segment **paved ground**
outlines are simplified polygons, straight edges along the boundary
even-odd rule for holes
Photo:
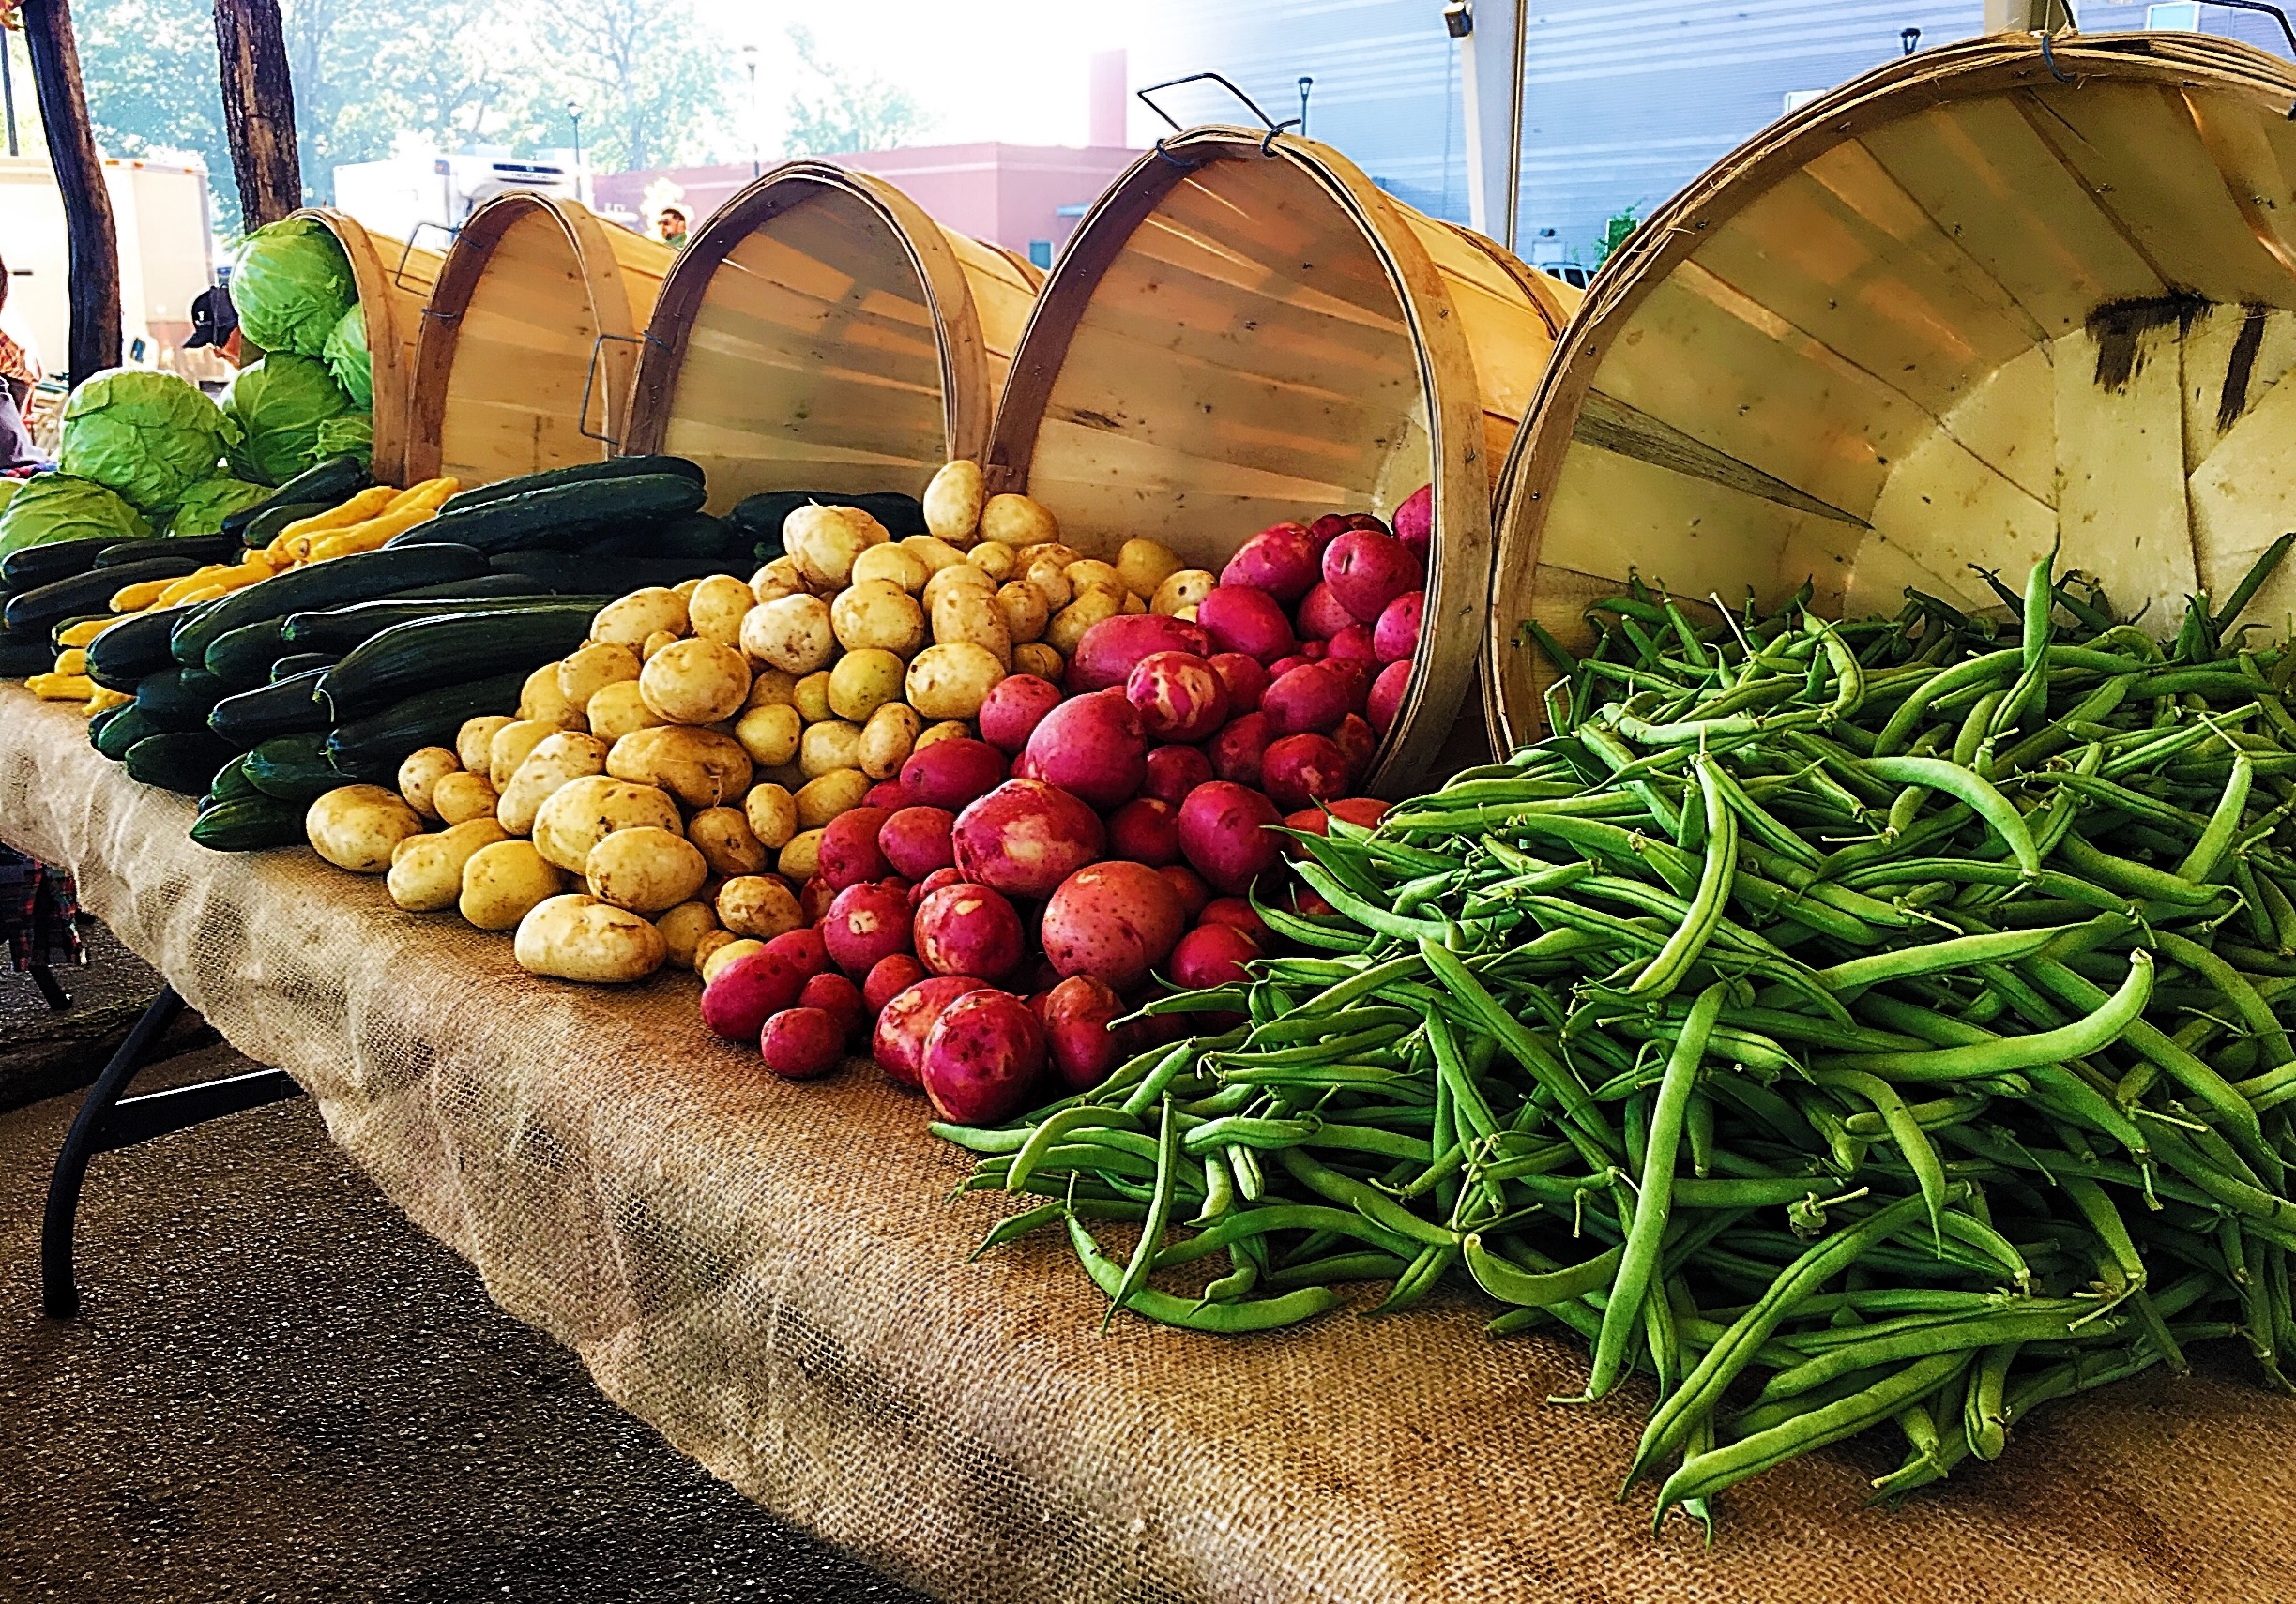
[[[0,1112],[0,1599],[156,1604],[363,1599],[443,1604],[493,1596],[545,1604],[619,1600],[763,1601],[767,1604],[911,1604],[917,1596],[771,1519],[600,1398],[572,1355],[490,1305],[467,1266],[392,1210],[327,1141],[308,1100],[277,1105],[96,1159],[81,1216],[82,1318],[59,1326],[38,1316],[37,1252],[40,1203],[55,1152],[80,1099],[75,1093]],[[7,1107],[8,1065],[54,1045],[26,980],[0,971],[0,1107]],[[99,963],[65,977],[78,999],[142,1002],[158,982],[100,936]],[[138,1090],[246,1069],[246,1060],[193,1034]]]

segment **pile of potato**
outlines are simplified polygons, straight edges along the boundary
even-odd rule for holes
[[[397,789],[347,785],[314,802],[306,824],[312,847],[338,868],[385,875],[391,899],[408,911],[456,909],[479,929],[517,931],[516,960],[531,972],[589,982],[635,980],[666,963],[695,968],[736,939],[764,940],[812,922],[799,892],[815,872],[823,827],[895,779],[917,749],[972,734],[983,698],[1011,673],[1058,681],[1086,629],[1118,613],[1163,613],[1187,617],[1218,582],[1151,540],[1128,540],[1112,565],[1061,543],[1053,515],[1024,495],[985,496],[979,466],[959,461],[937,474],[923,499],[930,534],[897,540],[860,508],[808,505],[788,517],[783,555],[747,580],[725,574],[632,593],[600,610],[585,645],[526,679],[516,713],[472,719],[451,749],[429,747],[405,760]]]

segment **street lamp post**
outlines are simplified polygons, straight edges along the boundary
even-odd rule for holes
[[[573,131],[573,160],[578,185],[580,177],[583,159],[581,134],[582,110],[578,103],[570,101],[566,108]]]
[[[1306,137],[1308,130],[1308,106],[1314,80],[1312,76],[1301,75],[1297,82],[1300,106],[1300,129],[1301,137]]]
[[[753,178],[758,177],[761,171],[760,147],[758,136],[759,116],[757,93],[759,56],[759,47],[753,42],[743,44],[741,51],[748,75],[750,89],[750,129],[753,157]]]

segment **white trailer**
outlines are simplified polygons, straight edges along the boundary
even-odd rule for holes
[[[580,199],[582,186],[572,166],[553,161],[514,159],[505,155],[480,153],[446,156],[405,156],[379,161],[337,166],[333,171],[335,206],[371,229],[402,240],[415,240],[418,231],[457,231],[477,205],[502,193],[524,190]],[[418,242],[429,248],[443,249],[445,241],[428,236]]]

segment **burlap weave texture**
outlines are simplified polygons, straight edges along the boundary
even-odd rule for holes
[[[1400,1318],[1339,1314],[1292,1333],[1216,1340],[1124,1320],[1097,1336],[1102,1301],[1050,1236],[964,1263],[998,1207],[946,1196],[967,1165],[925,1132],[922,1104],[857,1068],[821,1085],[771,1084],[753,1057],[702,1032],[687,975],[614,991],[535,980],[514,968],[508,940],[390,908],[379,882],[341,875],[303,851],[220,856],[188,841],[189,803],[136,785],[88,749],[78,715],[0,687],[0,838],[77,873],[84,900],[245,1052],[290,1070],[316,1097],[330,1134],[411,1218],[474,1263],[498,1303],[577,1351],[605,1394],[743,1492],[936,1596],[984,1603],[1528,1600],[1969,1604],[1996,1600],[2259,1600],[2296,1597],[2296,1407],[2256,1390],[2236,1354],[2210,1354],[2193,1378],[2145,1377],[2021,1422],[2001,1463],[1970,1467],[1895,1513],[1862,1508],[1865,1478],[1895,1463],[1893,1434],[1813,1456],[1725,1496],[1719,1545],[1708,1554],[1680,1520],[1650,1538],[1648,1490],[1613,1501],[1649,1394],[1632,1387],[1595,1408],[1547,1404],[1583,1383],[1584,1352],[1557,1339],[1483,1337],[1492,1308],[1463,1291]]]

